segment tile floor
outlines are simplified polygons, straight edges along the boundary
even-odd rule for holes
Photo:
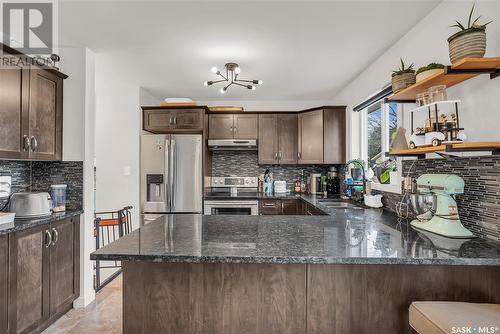
[[[122,276],[120,275],[100,291],[96,295],[96,302],[83,309],[73,309],[71,310],[43,332],[42,334],[73,334],[88,333],[97,334],[95,333],[109,334],[122,333]]]

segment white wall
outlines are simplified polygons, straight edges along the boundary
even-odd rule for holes
[[[95,58],[96,82],[96,130],[95,134],[96,146],[96,203],[97,211],[114,211],[129,205],[133,205],[132,218],[134,227],[139,227],[139,137],[141,126],[140,97],[140,84],[134,81],[134,76],[127,76],[127,69],[119,65],[119,57],[111,53],[98,53]]]
[[[94,158],[95,98],[93,53],[88,49],[64,43],[58,50],[61,57],[60,70],[69,76],[64,82],[63,119],[63,161],[83,161],[84,174],[83,205],[84,213],[80,218],[80,296],[74,303],[75,307],[85,307],[95,299],[95,293],[93,287],[93,267],[90,258],[90,253],[95,250],[93,235],[94,201]]]
[[[417,68],[431,62],[449,64],[447,37],[452,35],[455,30],[449,27],[456,20],[466,21],[472,2],[467,1],[444,1],[431,12],[411,30],[367,68],[338,94],[334,98],[334,104],[344,104],[351,108],[382,87],[390,82],[391,72],[398,67],[400,57],[409,63],[413,62]],[[488,75],[481,75],[473,79],[448,89],[448,99],[462,99],[460,107],[461,125],[465,128],[470,140],[478,141],[487,140],[500,140],[500,114],[498,110],[500,106],[500,79],[490,80]],[[500,56],[500,3],[496,1],[476,1],[476,8],[475,13],[482,16],[482,22],[494,20],[487,28],[487,35],[488,43],[486,56]],[[358,113],[349,112],[348,123],[348,136],[351,158],[360,157],[359,128],[360,117]]]

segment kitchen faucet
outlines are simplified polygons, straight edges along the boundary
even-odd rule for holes
[[[366,190],[365,173],[364,164],[359,161],[360,160],[354,159],[349,161],[345,164],[345,171],[348,172],[348,168],[350,164],[354,164],[357,165],[361,167],[362,175],[362,188],[363,186],[362,194],[366,194]]]

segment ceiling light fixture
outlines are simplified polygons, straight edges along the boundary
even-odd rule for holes
[[[210,86],[214,84],[223,82],[228,84],[220,89],[220,93],[224,94],[231,85],[237,85],[246,88],[250,90],[255,90],[257,85],[261,85],[263,80],[250,80],[238,79],[238,75],[241,73],[241,69],[237,63],[225,63],[225,75],[220,72],[215,66],[211,68],[212,73],[216,74],[222,78],[221,80],[211,81],[205,81],[204,84],[206,86]]]

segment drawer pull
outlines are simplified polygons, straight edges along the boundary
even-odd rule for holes
[[[58,231],[54,228],[52,228],[52,237],[51,235],[52,241],[52,245],[56,245],[56,244],[58,241]]]
[[[52,242],[52,235],[49,230],[46,230],[45,233],[45,247],[47,248],[51,246]]]

